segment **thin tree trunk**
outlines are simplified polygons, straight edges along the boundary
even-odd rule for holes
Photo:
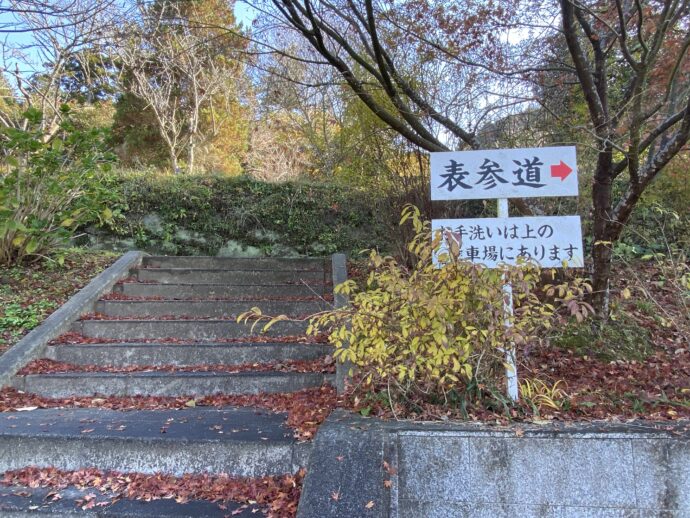
[[[610,297],[610,282],[612,255],[612,242],[614,238],[614,224],[611,220],[612,208],[612,149],[607,146],[599,155],[592,190],[594,217],[593,231],[594,239],[592,254],[593,258],[593,291],[592,302],[598,317],[602,320],[607,320],[609,315]]]
[[[171,166],[174,174],[178,174],[179,173],[178,164],[178,159],[174,149],[170,148],[169,153],[171,162]]]
[[[195,158],[195,149],[196,145],[193,136],[192,137],[189,142],[188,155],[188,163],[187,165],[188,173],[192,174],[194,170]]]

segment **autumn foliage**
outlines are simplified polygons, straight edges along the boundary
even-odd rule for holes
[[[49,498],[53,500],[61,499],[60,491],[68,487],[91,490],[106,496],[106,500],[98,499],[96,493],[87,493],[79,503],[83,510],[103,508],[124,498],[147,501],[166,499],[173,499],[180,504],[195,500],[205,500],[219,503],[220,510],[227,509],[226,503],[230,501],[243,503],[242,509],[257,503],[264,511],[264,515],[275,518],[291,518],[295,516],[305,473],[303,469],[294,475],[270,476],[255,479],[237,478],[225,475],[187,474],[180,476],[161,474],[123,473],[112,471],[103,471],[93,468],[70,471],[47,468],[30,467],[5,472],[0,484],[23,486],[31,488],[42,487],[54,489]]]
[[[549,328],[558,308],[561,307],[580,320],[592,310],[582,299],[587,292],[587,284],[579,279],[557,286],[541,285],[541,270],[533,264],[492,269],[454,258],[453,244],[438,231],[429,244],[430,224],[422,220],[418,209],[409,205],[403,212],[401,224],[410,221],[416,233],[408,247],[417,260],[416,265],[410,270],[391,257],[383,257],[373,250],[369,257],[371,269],[364,292],[352,280],[336,287],[336,291],[351,297],[351,307],[322,314],[313,319],[309,331],[315,333],[333,327],[329,340],[336,347],[334,355],[340,362],[348,362],[357,369],[363,383],[359,389],[362,394],[381,391],[390,402],[420,401],[449,406],[473,404],[487,395],[500,397],[502,381],[505,373],[504,359],[510,344],[521,346],[537,341],[538,332]],[[514,313],[508,316],[504,307],[506,279],[511,282]]]

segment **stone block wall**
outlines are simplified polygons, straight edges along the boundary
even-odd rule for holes
[[[321,428],[316,438],[298,514],[298,518],[355,517],[410,518],[552,518],[690,518],[690,423],[587,423],[496,426],[468,423],[422,423],[385,421],[364,418],[336,410]]]
[[[571,432],[551,433],[521,432],[472,432],[400,430],[394,439],[398,460],[397,495],[391,502],[391,516],[400,518],[491,517],[618,517],[690,516],[690,443],[685,440],[647,434]]]

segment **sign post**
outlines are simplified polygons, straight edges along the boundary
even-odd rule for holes
[[[566,147],[528,148],[431,153],[431,200],[497,199],[497,218],[452,219],[432,220],[432,231],[448,229],[459,237],[458,258],[495,268],[504,265],[516,265],[520,260],[533,261],[544,267],[584,266],[580,217],[573,216],[509,217],[508,198],[563,196],[578,196],[577,166],[575,147]],[[505,345],[507,392],[512,401],[518,401],[518,381],[515,348],[513,343]],[[512,327],[513,307],[512,285],[505,281],[502,289],[505,327]]]
[[[511,342],[505,346],[506,374],[507,393],[512,401],[518,401],[519,397],[517,365],[515,351],[515,345]],[[512,328],[513,306],[512,285],[507,281],[504,274],[503,281],[502,294],[503,298],[504,324],[507,329]],[[497,214],[498,218],[509,218],[509,206],[507,198],[499,198],[497,201]]]

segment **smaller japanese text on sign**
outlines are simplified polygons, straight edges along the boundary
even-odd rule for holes
[[[432,221],[432,232],[440,231],[444,232],[444,243],[439,253],[449,252],[448,241],[451,240],[458,244],[459,258],[494,268],[502,264],[517,265],[521,257],[524,261],[533,261],[544,267],[562,267],[564,263],[572,267],[582,267],[584,263],[581,229],[579,216],[546,216],[542,217],[455,219],[441,219]]]

